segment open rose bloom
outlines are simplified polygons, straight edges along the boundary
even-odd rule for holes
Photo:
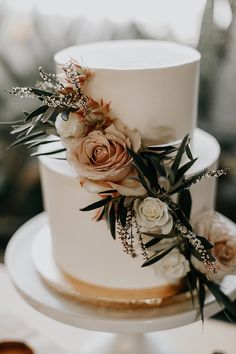
[[[173,250],[159,261],[154,264],[153,267],[157,277],[160,275],[165,279],[166,279],[171,283],[175,284],[176,283],[187,274],[190,270],[189,262],[188,261],[180,251],[176,248],[173,249]]]
[[[140,136],[136,130],[132,130],[124,126],[118,119],[114,119],[112,124],[107,127],[104,131],[99,130],[95,130],[91,132],[86,136],[82,138],[74,138],[66,141],[67,153],[67,159],[78,175],[81,179],[81,185],[91,192],[100,192],[109,189],[113,189],[124,195],[142,195],[144,192],[141,184],[136,181],[129,178],[135,174],[132,168],[132,159],[127,150],[128,147],[137,153],[141,145],[141,140]]]
[[[197,217],[194,224],[195,226],[194,230],[200,235],[205,236],[214,246],[212,252],[216,259],[217,274],[215,274],[206,270],[204,264],[198,261],[194,257],[192,260],[197,269],[206,274],[209,279],[216,280],[222,280],[225,275],[236,274],[236,224],[231,221],[224,216],[216,212],[208,211]]]
[[[168,234],[171,230],[173,226],[173,219],[170,213],[169,213],[167,204],[163,202],[157,198],[148,197],[143,200],[141,199],[135,199],[134,204],[134,209],[136,214],[136,218],[137,224],[141,226],[143,232],[156,232],[164,235]]]

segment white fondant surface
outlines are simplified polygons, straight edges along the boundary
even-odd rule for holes
[[[98,285],[122,288],[143,288],[155,286],[166,283],[161,279],[157,279],[152,267],[140,268],[143,260],[139,258],[133,258],[123,253],[121,244],[119,240],[113,241],[105,221],[96,222],[91,220],[95,212],[81,212],[79,209],[97,200],[97,196],[83,189],[66,162],[44,157],[40,159],[42,183],[45,205],[48,214],[52,237],[52,245],[54,257],[58,266],[71,276]],[[208,167],[215,170],[220,150],[217,141],[210,135],[196,128],[193,140],[194,148],[194,155],[200,158],[191,172],[196,172]],[[214,208],[215,188],[215,179],[207,179],[191,187],[191,192],[193,200],[193,214]]]
[[[199,65],[200,55],[195,49],[170,42],[140,40],[118,41],[102,42],[71,47],[63,50],[55,55],[56,64],[65,64],[71,58],[75,59],[82,64],[93,69],[94,74],[92,78],[84,88],[84,92],[95,99],[110,102],[113,115],[120,118],[129,128],[137,128],[141,134],[145,143],[163,143],[180,139],[188,133],[192,133],[196,123],[198,92]]]
[[[55,63],[64,64],[69,57],[80,61],[92,69],[120,69],[133,70],[151,68],[165,68],[182,65],[200,60],[200,53],[194,48],[173,42],[150,40],[117,40],[115,41],[105,41],[73,46],[67,48],[62,50],[55,55]]]

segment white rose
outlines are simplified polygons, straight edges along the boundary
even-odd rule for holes
[[[180,252],[177,248],[174,248],[171,252],[164,257],[153,265],[154,270],[157,276],[161,276],[165,279],[173,283],[182,278],[190,271],[189,261]]]
[[[136,214],[136,218],[137,224],[141,226],[144,232],[157,232],[165,235],[169,233],[173,226],[173,218],[169,212],[167,204],[163,202],[157,198],[148,197],[143,200],[137,198],[134,202],[134,209]]]
[[[84,123],[81,120],[79,115],[75,113],[71,112],[68,119],[64,120],[61,116],[62,115],[58,115],[56,119],[55,124],[58,134],[63,138],[73,137],[78,138],[84,137],[86,133],[86,127]]]

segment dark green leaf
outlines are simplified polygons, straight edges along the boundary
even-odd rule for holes
[[[124,195],[120,200],[118,204],[118,210],[117,214],[119,219],[122,226],[123,227],[125,227],[126,223],[127,213],[128,209],[126,208],[124,204],[125,199]]]
[[[172,158],[169,156],[168,155],[172,154],[177,151],[178,151],[178,148],[174,147],[173,148],[167,151],[165,151],[161,153],[159,153],[159,160],[163,160],[163,159],[168,157],[168,159]]]
[[[163,146],[164,145],[160,146],[161,145],[157,146],[159,145],[155,146],[148,146],[147,149],[150,150],[157,151],[161,151],[165,150],[163,151],[168,151],[174,149],[175,149],[175,147],[171,145]]]
[[[163,238],[159,238],[155,237],[154,239],[154,236],[151,240],[146,243],[145,244],[146,249],[147,248],[151,247],[156,244],[160,242]]]
[[[201,258],[201,253],[199,253],[189,242],[188,247],[189,245],[189,250],[199,261],[203,262],[205,260]],[[207,253],[207,256],[209,256],[209,259],[208,260],[212,262],[216,261],[215,260],[215,257],[209,252],[206,249]]]
[[[171,238],[173,237],[173,234],[164,235],[160,234],[151,233],[147,232],[142,232],[143,235],[145,235],[156,238],[160,239]]]
[[[151,187],[155,187],[158,188],[159,186],[157,178],[157,175],[154,163],[153,164],[153,160],[147,157],[146,159],[147,167],[149,171],[149,178],[151,186]]]
[[[194,268],[191,268],[190,272],[187,273],[187,276],[190,283],[190,285],[193,291],[196,287],[197,280],[197,276]]]
[[[176,205],[173,209],[174,212],[177,217],[184,226],[187,227],[188,230],[192,231],[192,227],[189,222],[186,216],[181,208],[180,208]]]
[[[32,92],[39,96],[52,96],[53,94],[53,93],[48,91],[36,88],[30,88]]]
[[[102,199],[85,207],[79,210],[84,211],[88,211],[96,209],[101,207],[105,205],[109,202],[111,201],[112,197],[110,196],[107,197]]]
[[[192,201],[191,194],[189,190],[185,190],[181,192],[180,191],[178,198],[178,204],[179,206],[182,210],[187,219],[189,220],[191,212],[192,205]]]
[[[177,190],[182,187],[183,184],[185,180],[183,176],[181,179],[179,179],[177,183],[173,184],[174,182],[174,176],[172,170],[170,170],[169,179],[170,183],[172,183],[172,185],[170,189],[169,190],[168,194],[172,195],[176,193],[176,189]],[[171,174],[172,171],[172,176]]]
[[[127,178],[129,178],[137,181],[140,182],[147,191],[150,191],[151,195],[152,193],[150,186],[149,187],[148,183],[142,174],[142,173],[137,166],[135,167],[138,173],[139,177],[135,176],[131,176]]]
[[[186,149],[186,145],[188,144],[189,136],[190,135],[186,135],[182,141],[179,148],[173,163],[171,167],[172,170],[175,176],[176,176],[178,169],[182,159],[184,153]]]
[[[17,140],[21,138],[22,137],[26,136],[26,131],[21,131],[23,132],[18,133],[16,137],[14,138]]]
[[[156,158],[160,161],[164,159],[162,158],[168,157],[169,160],[171,158],[168,155],[172,154],[178,150],[178,148],[174,147],[165,150],[161,152],[155,152],[155,150],[148,150],[142,151],[141,150],[140,155],[146,157],[146,156],[150,156],[154,158]]]
[[[157,197],[157,195],[151,187],[148,180],[147,182],[146,180],[142,173],[139,169],[137,165],[136,168],[136,169],[138,173],[140,181],[143,186],[151,197]]]
[[[152,197],[156,197],[156,195],[153,190],[152,190],[149,182],[145,177],[142,172],[142,171],[137,164],[134,164],[139,177],[133,176],[128,177],[131,179],[133,179],[139,181],[147,191]]]
[[[29,114],[25,119],[25,121],[27,121],[35,117],[40,116],[38,115],[45,113],[48,108],[48,106],[46,105],[42,105],[44,106],[41,106],[36,109]]]
[[[61,112],[60,107],[57,107],[51,115],[50,117],[50,121],[53,122],[54,126],[55,125],[55,121],[59,113]]]
[[[151,159],[155,169],[159,176],[166,176],[166,171],[163,165],[159,159],[159,155],[155,153],[151,152],[148,153],[144,152],[143,151],[142,156],[145,158],[149,157],[147,158]]]
[[[25,135],[25,131],[31,127],[32,123],[31,122],[29,123],[22,124],[16,127],[14,127],[14,128],[11,132],[12,136],[13,135],[23,132]]]
[[[175,182],[177,182],[180,178],[184,176],[184,175],[192,166],[196,161],[198,159],[196,158],[183,165],[177,172],[175,178]]]
[[[193,156],[189,145],[188,143],[186,146],[186,153],[187,157],[191,160],[193,160]]]
[[[207,171],[207,169],[204,169],[204,170],[200,172],[193,175],[185,180],[182,184],[171,191],[171,194],[178,193],[186,189],[189,189],[193,184],[198,182],[204,176]]]
[[[66,148],[60,148],[62,149],[57,149],[52,151],[42,152],[38,151],[34,153],[31,154],[32,158],[33,156],[35,157],[51,155],[56,154],[63,152],[67,151],[66,150]]]
[[[232,321],[236,321],[236,304],[226,295],[221,290],[219,285],[208,280],[204,277],[204,282],[208,288],[215,297],[219,304],[222,304],[225,308],[229,315],[232,320]]]
[[[191,295],[192,305],[194,308],[195,306],[194,295],[194,291],[196,287],[196,279],[197,281],[196,273],[193,271],[189,271],[186,276],[187,285]]]
[[[99,194],[109,194],[117,192],[116,190],[112,189],[111,190],[107,190],[100,192],[97,193]]]
[[[0,122],[0,127],[2,125],[13,126],[15,124],[16,125],[20,125],[20,124],[25,122],[25,118],[24,120],[20,120],[5,122]]]
[[[197,235],[197,237],[201,242],[205,249],[209,250],[215,247],[214,246],[214,245],[207,240],[204,236]]]
[[[36,140],[29,141],[24,144],[28,146],[27,147],[28,149],[37,147],[43,145],[52,143],[57,142],[59,141],[57,140],[46,140],[42,139],[35,141]]]
[[[36,117],[32,118],[31,123],[31,125],[29,129],[27,130],[26,135],[28,135],[32,132],[31,131],[38,127],[41,123],[41,116]]]
[[[114,240],[115,238],[116,240],[116,219],[115,206],[113,202],[111,202],[111,204],[109,212],[109,225],[111,234]]]
[[[137,169],[139,173],[140,174],[149,181],[150,174],[147,166],[142,158],[131,149],[127,148],[127,150],[130,155],[133,159],[133,162]]]
[[[52,156],[48,155],[48,158],[51,158],[55,160],[62,160],[66,161],[67,160],[66,157],[58,157],[52,154]]]
[[[9,148],[13,148],[24,144],[25,142],[29,141],[34,138],[39,137],[45,136],[46,137],[46,135],[44,133],[44,131],[39,131],[41,132],[35,132],[29,135],[21,137],[22,138],[17,139],[11,144],[10,144]]]
[[[205,302],[206,294],[205,286],[203,284],[199,278],[197,290],[198,296],[198,300],[200,311],[202,323],[204,320],[204,306]]]
[[[175,248],[176,244],[174,244],[174,245],[166,250],[160,253],[156,254],[156,253],[146,261],[142,264],[142,267],[145,267],[155,263],[164,257]]]
[[[150,175],[150,171],[149,169],[142,158],[142,157],[137,154],[132,150],[128,148],[127,149],[129,153],[133,159],[133,162],[139,174],[140,179],[141,177],[145,179],[146,178],[149,182],[151,184],[155,182],[154,179],[155,179],[154,176]]]
[[[46,123],[51,117],[55,112],[55,107],[48,107],[48,108],[44,114],[43,115],[41,119],[42,123]]]

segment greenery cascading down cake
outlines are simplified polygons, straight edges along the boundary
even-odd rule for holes
[[[196,128],[199,65],[200,54],[192,48],[167,42],[149,41],[115,41],[71,47],[55,55],[58,74],[48,74],[40,68],[41,82],[34,88],[13,88],[11,94],[40,99],[40,107],[28,114],[24,120],[14,123],[12,134],[16,134],[16,140],[12,145],[24,144],[31,148],[40,147],[33,155],[40,156],[41,173],[45,204],[49,220],[47,232],[51,234],[54,260],[65,278],[81,293],[96,295],[104,299],[127,300],[133,303],[142,299],[148,303],[154,298],[168,298],[188,288],[192,295],[196,292],[202,316],[207,287],[229,314],[235,318],[235,306],[222,291],[218,283],[227,273],[236,273],[236,264],[232,262],[233,254],[227,258],[229,247],[236,244],[234,225],[226,221],[224,217],[214,212],[215,178],[225,174],[226,170],[216,169],[220,147],[212,136]]]

